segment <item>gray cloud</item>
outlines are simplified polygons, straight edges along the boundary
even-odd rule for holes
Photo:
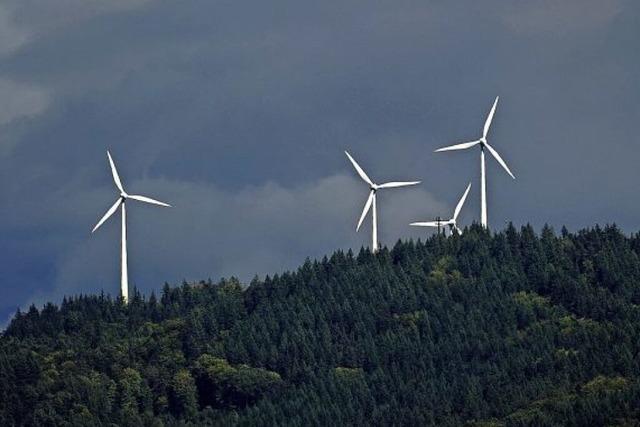
[[[170,211],[131,206],[132,279],[144,289],[158,288],[161,282],[236,274],[245,278],[295,266],[307,256],[320,256],[334,249],[368,244],[368,229],[356,235],[353,229],[366,194],[341,152],[348,148],[375,179],[423,179],[422,188],[381,194],[381,238],[386,244],[417,233],[405,224],[412,220],[448,214],[469,180],[474,183],[462,223],[478,218],[478,152],[433,154],[436,147],[477,137],[494,96],[502,95],[490,137],[518,178],[514,182],[491,159],[488,164],[490,223],[499,228],[507,220],[578,227],[616,221],[628,230],[638,229],[636,124],[640,116],[640,55],[635,46],[640,32],[638,4],[629,1],[515,3],[491,2],[262,2],[152,1],[82,2],[69,0],[54,10],[42,1],[9,2],[0,11],[0,77],[13,97],[0,111],[0,193],[8,208],[0,210],[0,253],[6,261],[6,281],[0,289],[1,313],[29,301],[59,298],[62,293],[113,287],[118,277],[116,220],[91,238],[87,232],[113,198],[104,151],[111,147],[127,185],[176,203]]]
[[[12,9],[5,4],[0,5],[0,56],[8,54],[13,52],[28,41],[28,32],[23,28],[21,28],[12,21]]]
[[[604,2],[597,0],[546,0],[536,2],[512,3],[507,6],[504,16],[505,22],[513,31],[536,36],[551,33],[565,35],[577,32],[583,32],[611,24],[619,13],[623,12],[626,1],[614,0]]]
[[[0,96],[4,101],[0,108],[0,126],[5,125],[16,119],[24,117],[30,117],[41,113],[48,105],[48,97],[45,92],[37,88],[26,85],[16,83],[9,80],[0,79]]]
[[[43,37],[47,33],[55,31],[66,31],[68,27],[91,19],[101,15],[118,13],[141,7],[153,0],[112,0],[108,1],[96,0],[58,0],[54,3],[44,0],[5,0],[4,9],[11,13],[7,13],[9,20],[27,32],[33,37]]]

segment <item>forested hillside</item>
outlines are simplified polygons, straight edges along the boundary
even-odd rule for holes
[[[545,227],[538,236],[530,226],[493,234],[474,225],[461,236],[435,236],[424,242],[401,242],[374,255],[364,249],[357,254],[338,252],[320,261],[307,261],[298,271],[254,281],[246,288],[234,279],[164,288],[160,296],[135,294],[129,305],[102,295],[67,298],[59,307],[52,304],[17,315],[0,339],[0,425],[354,425],[536,425],[639,425],[640,413],[640,236],[626,236],[613,226],[557,235]]]

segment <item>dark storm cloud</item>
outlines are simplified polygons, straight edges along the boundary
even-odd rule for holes
[[[467,224],[478,217],[478,152],[432,153],[439,146],[477,138],[494,96],[502,95],[490,137],[518,178],[513,182],[492,159],[488,163],[490,222],[499,228],[506,221],[576,227],[616,221],[629,230],[637,230],[640,207],[636,200],[638,144],[634,138],[639,109],[638,5],[629,1],[451,2],[277,2],[141,1],[88,2],[66,0],[53,9],[38,1],[9,1],[0,6],[0,140],[0,190],[4,207],[0,213],[5,279],[0,295],[4,313],[31,301],[57,300],[64,294],[105,289],[113,294],[118,272],[118,217],[92,237],[88,232],[115,196],[106,163],[105,148],[112,150],[128,188],[175,203],[170,210],[131,206],[131,280],[145,290],[158,289],[163,282],[238,274],[244,279],[293,267],[309,256],[320,256],[332,250],[369,244],[368,226],[357,235],[353,228],[367,193],[341,152],[348,148],[375,179],[424,179],[422,187],[381,194],[381,239],[390,245],[399,237],[421,235],[406,223],[449,213],[469,180],[474,183],[463,220]]]

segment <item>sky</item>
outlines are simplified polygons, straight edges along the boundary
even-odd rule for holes
[[[368,191],[343,154],[347,149],[375,181],[422,179],[421,186],[378,193],[380,240],[385,245],[430,234],[407,223],[449,216],[469,181],[473,187],[459,220],[462,226],[479,220],[479,150],[434,153],[435,148],[478,138],[494,97],[501,96],[488,138],[517,176],[513,181],[493,159],[487,159],[490,228],[499,230],[509,221],[575,229],[614,222],[629,234],[640,229],[638,124],[640,120],[640,3],[629,0],[458,1],[350,1],[72,0],[4,0],[0,5],[0,253],[2,269],[0,319],[7,319],[15,310],[76,294],[100,292],[119,294],[119,216],[114,216],[92,236],[91,229],[117,197],[105,153],[110,149],[127,191],[170,202],[173,208],[159,208],[132,202],[128,206],[130,282],[144,292],[159,291],[164,283],[236,276],[244,281],[298,267],[305,259],[370,244],[370,219],[357,234],[354,230]]]

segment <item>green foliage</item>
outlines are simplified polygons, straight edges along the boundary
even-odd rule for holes
[[[253,403],[268,393],[277,391],[282,386],[282,380],[278,373],[258,368],[253,368],[244,364],[232,366],[224,359],[214,357],[208,354],[204,354],[197,359],[194,370],[198,379],[199,391],[202,405],[220,408],[242,408]]]
[[[349,384],[350,383],[355,383],[364,380],[365,376],[364,375],[364,371],[360,368],[356,368],[336,367],[333,373],[338,381]]]
[[[601,375],[598,375],[597,377],[585,384],[582,388],[583,392],[595,394],[600,393],[610,393],[619,391],[623,390],[629,386],[629,381],[625,378],[619,376],[612,378]]]
[[[172,383],[173,411],[176,415],[186,418],[192,418],[197,412],[197,391],[195,381],[190,372],[185,369],[181,369],[174,375]]]
[[[385,248],[375,255],[364,249],[358,254],[339,252],[320,261],[307,261],[298,271],[254,280],[245,288],[235,278],[164,287],[161,295],[146,298],[134,291],[129,305],[103,295],[66,298],[59,307],[52,304],[18,313],[0,339],[0,425],[154,425],[434,425],[443,426],[638,425],[640,415],[640,235],[625,236],[615,227],[597,228],[557,236],[546,226],[538,237],[530,226],[494,234],[475,226],[459,237],[435,236],[423,242],[400,242],[391,250]]]

